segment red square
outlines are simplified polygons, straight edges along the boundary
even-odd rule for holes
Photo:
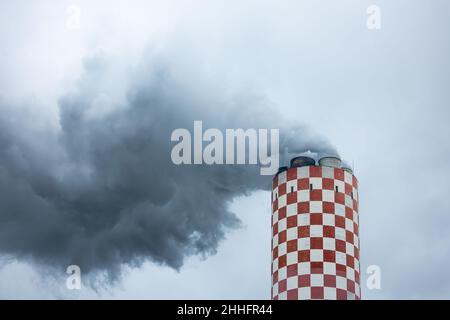
[[[273,201],[272,208],[272,212],[276,212],[274,211],[278,210],[278,199],[277,199]]]
[[[281,280],[278,284],[278,291],[279,293],[284,292],[286,291],[287,287],[287,280],[285,279],[283,280]]]
[[[323,226],[323,236],[329,238],[334,238],[335,236],[335,227],[331,226]]]
[[[359,234],[359,228],[357,224],[355,222],[353,225],[354,234],[357,235]]]
[[[278,183],[278,175],[274,177],[272,181],[272,189],[275,189],[277,187]]]
[[[314,214],[310,214],[310,224],[313,225],[321,225],[323,224],[322,219],[322,214],[318,213],[312,213]]]
[[[325,287],[329,287],[336,288],[336,276],[332,275],[324,275],[324,285]]]
[[[354,234],[351,232],[347,230],[346,233],[346,242],[353,244],[354,242]]]
[[[278,246],[274,248],[273,251],[273,258],[274,260],[278,258]]]
[[[324,261],[327,262],[335,262],[335,251],[331,250],[324,250],[323,254],[324,256]]]
[[[272,233],[274,237],[278,232],[278,222],[277,222],[273,225],[272,229]]]
[[[277,270],[274,274],[273,272],[272,279],[272,284],[274,284],[278,282],[278,272]]]
[[[311,273],[314,274],[322,274],[323,272],[323,262],[311,262]]]
[[[340,289],[336,289],[337,291],[337,300],[347,300],[347,294],[346,290]]]
[[[278,220],[280,220],[286,218],[286,207],[283,207],[279,209],[278,212]]]
[[[355,285],[354,281],[348,280],[347,281],[347,290],[352,293],[355,293]]]
[[[297,178],[297,169],[295,168],[291,168],[287,170],[287,181],[296,180]]]
[[[297,202],[297,192],[291,192],[287,194],[287,204],[293,204]]]
[[[339,204],[343,204],[344,206],[345,202],[345,198],[344,193],[339,192],[335,192],[335,202]]]
[[[286,262],[287,256],[285,255],[283,255],[279,257],[278,260],[278,268],[280,269],[286,266]]]
[[[296,252],[297,250],[297,239],[293,239],[295,240],[291,240],[287,242],[287,250],[288,254],[290,252]]]
[[[298,290],[296,289],[292,289],[287,291],[287,300],[298,300]]]
[[[341,216],[336,215],[335,218],[335,226],[338,227],[346,229],[345,228],[345,218]]]
[[[298,276],[298,285],[300,288],[303,287],[309,287],[310,285],[310,275],[302,275]]]
[[[298,264],[291,264],[293,265],[288,265],[287,268],[287,277],[297,276],[298,274]]]
[[[352,208],[346,207],[345,208],[345,217],[351,220],[353,220],[353,212]]]
[[[322,201],[322,190],[314,190],[310,191],[310,200],[313,201]]]
[[[287,218],[287,228],[297,227],[297,223],[298,219],[296,214],[295,216],[291,216]]]
[[[282,195],[286,194],[286,183],[282,183],[284,184],[279,185],[278,190],[278,197],[282,196]]]
[[[299,214],[304,213],[309,213],[310,211],[310,206],[309,202],[299,202],[297,206],[298,208],[298,212]]]
[[[310,166],[309,169],[310,173],[310,177],[322,177],[322,167],[320,166]]]
[[[359,249],[356,247],[354,247],[354,253],[355,259],[359,259]]]
[[[358,283],[359,285],[360,281],[360,276],[358,272],[359,271],[355,271],[355,279],[356,283]]]
[[[341,264],[336,264],[336,275],[339,276],[343,277],[345,278],[347,273],[346,272],[346,266]]]
[[[284,243],[286,240],[286,230],[281,231],[278,235],[278,244]]]
[[[354,257],[353,257],[350,255],[346,255],[346,262],[347,266],[354,269]]]
[[[329,178],[323,178],[322,181],[322,189],[327,190],[334,190],[334,180]]]
[[[346,251],[346,245],[345,241],[337,239],[335,241],[336,251],[342,252],[345,253]]]
[[[358,182],[355,176],[353,176],[352,179],[352,183],[353,187],[357,189],[358,187]]]
[[[309,178],[300,178],[302,179],[298,179],[297,186],[298,186],[298,190],[309,190],[310,187]]]
[[[310,239],[310,245],[311,249],[323,249],[323,238],[319,237],[313,237],[311,238]]]
[[[298,253],[298,262],[309,262],[310,260],[310,251],[308,250],[300,250]]]
[[[334,214],[335,210],[335,207],[333,202],[323,202],[322,205],[324,214],[325,213],[329,213]]]
[[[353,186],[347,183],[345,183],[345,194],[350,195],[351,195],[353,187],[351,187]]]
[[[357,213],[358,211],[358,201],[354,199],[353,200],[353,211],[354,209]]]
[[[311,298],[314,299],[324,299],[324,288],[322,287],[311,287]]]
[[[334,178],[337,180],[344,181],[344,170],[339,168],[334,168]]]
[[[306,238],[310,237],[310,226],[301,226],[299,227],[298,228],[298,237],[301,238]]]

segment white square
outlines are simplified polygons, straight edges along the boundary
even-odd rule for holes
[[[354,259],[354,269],[359,273],[361,272],[359,272],[360,270],[360,266],[359,261],[358,259]]]
[[[287,224],[286,226],[287,220],[288,219],[284,218],[278,221],[278,233],[282,232],[282,231],[286,230]]]
[[[355,281],[355,271],[354,269],[350,267],[346,267],[346,275],[349,280]]]
[[[330,226],[335,226],[335,218],[334,214],[329,214],[325,213],[324,215],[323,213],[323,225]]]
[[[298,277],[296,276],[294,277],[288,277],[287,280],[287,290],[296,289],[298,288]]]
[[[349,195],[345,195],[345,206],[350,207],[348,208],[353,208],[353,200]]]
[[[350,231],[351,232],[355,231],[353,229],[353,221],[347,218],[345,220],[345,226],[346,230]]]
[[[321,225],[311,225],[310,228],[310,237],[323,237],[323,226]]]
[[[310,248],[310,238],[299,238],[298,241],[298,250],[309,250]]]
[[[278,293],[278,283],[275,283],[272,288],[272,297],[275,297]]]
[[[349,184],[352,185],[353,177],[352,179],[352,174],[346,171],[344,171],[344,182]]]
[[[324,274],[332,275],[336,275],[336,264],[334,263],[329,262],[325,262],[323,263],[324,269]]]
[[[346,239],[345,229],[339,227],[335,227],[335,237],[336,239],[345,241]]]
[[[346,242],[346,253],[351,256],[354,257],[354,245],[350,243]]]
[[[278,259],[274,259],[276,260],[273,260],[272,269],[273,273],[274,272],[278,270]]]
[[[322,189],[322,178],[317,177],[313,177],[311,178],[310,179],[310,184],[312,184],[314,190],[318,190]]]
[[[278,235],[277,233],[274,237],[273,235],[272,242],[272,249],[275,249],[278,245]]]
[[[272,218],[272,224],[274,225],[278,220],[278,215],[279,217],[278,212],[278,210],[277,210],[273,213]]]
[[[334,190],[322,190],[322,200],[325,202],[335,202],[335,194]]]
[[[341,289],[347,290],[347,279],[345,277],[337,276],[336,277],[336,288]]]
[[[306,202],[310,200],[310,194],[309,190],[301,190],[297,192],[297,201],[300,202]]]
[[[334,179],[334,168],[330,167],[322,166],[322,176],[323,178],[327,178]]]
[[[307,300],[311,299],[311,289],[308,287],[303,287],[298,289],[298,298],[302,300]]]
[[[357,189],[353,187],[352,189],[353,193],[353,197],[357,202],[358,198],[358,191]]]
[[[356,235],[354,235],[354,246],[357,248],[359,248],[359,237]]]
[[[281,256],[286,254],[287,253],[286,242],[282,242],[284,243],[279,244],[278,249],[278,256],[281,257]]]
[[[294,180],[287,181],[286,186],[286,192],[289,193],[293,192],[297,192],[297,181],[296,179]]]
[[[336,300],[337,298],[337,292],[336,288],[329,287],[325,287],[324,290],[324,299],[327,300]]]
[[[335,239],[333,238],[324,237],[323,240],[323,248],[326,250],[333,250],[333,252],[336,248],[335,247]]]
[[[286,194],[285,194],[281,196],[279,196],[278,201],[278,208],[282,208],[282,207],[286,206],[287,198]]]
[[[345,206],[341,204],[335,203],[335,214],[340,216],[344,216],[345,218]]]
[[[297,204],[295,203],[293,204],[291,204],[287,205],[286,210],[286,215],[289,216],[293,216],[297,214]]]
[[[336,264],[346,265],[346,254],[341,252],[336,251],[335,254]]]
[[[298,263],[298,275],[309,275],[311,273],[310,262],[300,262],[302,263]]]
[[[297,228],[288,228],[287,231],[287,236],[286,234],[287,241],[297,239],[298,237],[298,232]]]
[[[345,192],[345,183],[343,181],[339,180],[335,180],[335,190],[337,186],[337,188],[338,192],[343,193]]]
[[[310,224],[310,214],[304,213],[298,215],[297,222],[298,226],[309,226]]]
[[[322,207],[322,201],[310,201],[310,213],[321,213],[323,212]]]
[[[323,250],[321,249],[312,249],[314,250],[310,250],[310,261],[315,262],[319,262],[323,261]]]
[[[287,300],[287,291],[286,291],[279,293],[278,298],[280,300]]]
[[[278,270],[278,281],[279,281],[283,280],[287,278],[287,269],[288,268],[284,267]]]
[[[272,195],[272,202],[274,202],[278,197],[277,198],[278,192],[278,188],[277,186],[274,190],[273,188]]]
[[[308,178],[309,176],[309,168],[307,167],[298,167],[297,170],[297,177],[298,179],[303,178]]]
[[[311,274],[310,281],[311,279],[311,287],[323,287],[324,285],[324,279],[323,274]]]
[[[358,297],[360,297],[360,287],[356,282],[355,284],[355,292]]]
[[[287,265],[297,264],[298,262],[298,253],[297,251],[295,252],[291,252],[287,253]]]
[[[284,171],[278,174],[278,185],[280,185],[284,183],[286,183],[286,171]]]

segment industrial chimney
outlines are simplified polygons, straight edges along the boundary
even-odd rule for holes
[[[361,295],[360,283],[358,201],[357,180],[350,168],[341,166],[341,161],[337,156],[320,158],[318,166],[313,158],[303,156],[292,159],[290,168],[285,167],[274,176],[272,187],[272,299],[360,299]]]

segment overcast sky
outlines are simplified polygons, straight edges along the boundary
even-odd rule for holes
[[[78,292],[65,289],[64,263],[90,246],[89,237],[77,239],[83,246],[64,236],[64,232],[77,235],[81,222],[74,223],[54,234],[63,244],[41,248],[53,227],[70,219],[88,221],[87,234],[94,223],[82,208],[102,207],[110,193],[95,193],[92,200],[82,196],[99,189],[105,181],[114,188],[116,180],[139,178],[141,172],[117,174],[123,163],[143,164],[140,158],[120,157],[129,149],[120,147],[122,141],[141,142],[128,129],[160,138],[148,145],[170,151],[170,139],[163,126],[180,113],[189,125],[191,118],[203,115],[208,122],[224,127],[265,125],[269,127],[300,126],[301,145],[331,145],[351,164],[359,180],[362,298],[450,298],[450,276],[446,273],[450,262],[450,127],[450,60],[450,4],[447,0],[369,1],[134,1],[17,1],[0,3],[0,157],[0,224],[0,298],[231,298],[270,299],[270,194],[259,179],[252,179],[249,172],[188,171],[180,177],[157,155],[149,154],[148,167],[157,166],[158,170],[145,172],[141,187],[153,189],[145,183],[170,175],[171,181],[154,192],[139,194],[128,188],[129,196],[111,205],[113,210],[146,224],[137,232],[133,223],[117,218],[122,233],[108,234],[95,244],[107,251],[109,242],[123,248],[119,258],[113,253],[96,258],[86,258],[87,269],[111,268],[113,277],[93,289],[86,285]],[[186,214],[183,230],[167,228],[177,241],[176,245],[159,236],[161,250],[149,246],[129,247],[147,233],[158,233],[157,222],[169,223],[157,200],[178,186],[186,186],[199,175],[198,186],[220,176],[227,192],[213,192],[206,188],[195,189],[210,196],[211,203],[202,203],[201,210],[208,211],[217,199],[220,208],[210,216],[196,216],[197,206]],[[367,289],[365,271],[370,264],[381,267],[381,290]],[[381,8],[381,30],[368,30],[366,8],[373,3]],[[69,5],[75,5],[81,12],[79,29],[67,26]],[[101,156],[90,149],[100,147],[114,162],[104,169]],[[142,115],[155,117],[150,131],[139,120]],[[169,209],[177,210],[186,203],[174,196]],[[117,141],[110,133],[107,123],[119,126]],[[26,197],[29,185],[42,199]],[[83,180],[84,163],[93,166]],[[89,180],[91,169],[103,180]],[[159,106],[142,112],[146,102]],[[152,221],[142,216],[147,212],[156,212]],[[200,241],[190,238],[193,231],[200,232]],[[164,130],[153,131],[159,119]],[[16,175],[26,184],[13,182]],[[141,199],[150,196],[152,206]],[[83,111],[83,120],[78,119],[80,107]],[[34,229],[42,233],[29,237]],[[80,146],[88,137],[91,144]],[[71,248],[63,251],[66,240]],[[25,213],[18,218],[15,209]],[[45,220],[36,213],[42,210]],[[116,272],[118,262],[123,268]]]

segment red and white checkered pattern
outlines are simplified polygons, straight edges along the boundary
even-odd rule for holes
[[[291,168],[274,176],[272,190],[272,258],[272,299],[361,299],[360,281],[358,214],[358,201],[357,180],[351,173],[338,168],[314,166]]]

